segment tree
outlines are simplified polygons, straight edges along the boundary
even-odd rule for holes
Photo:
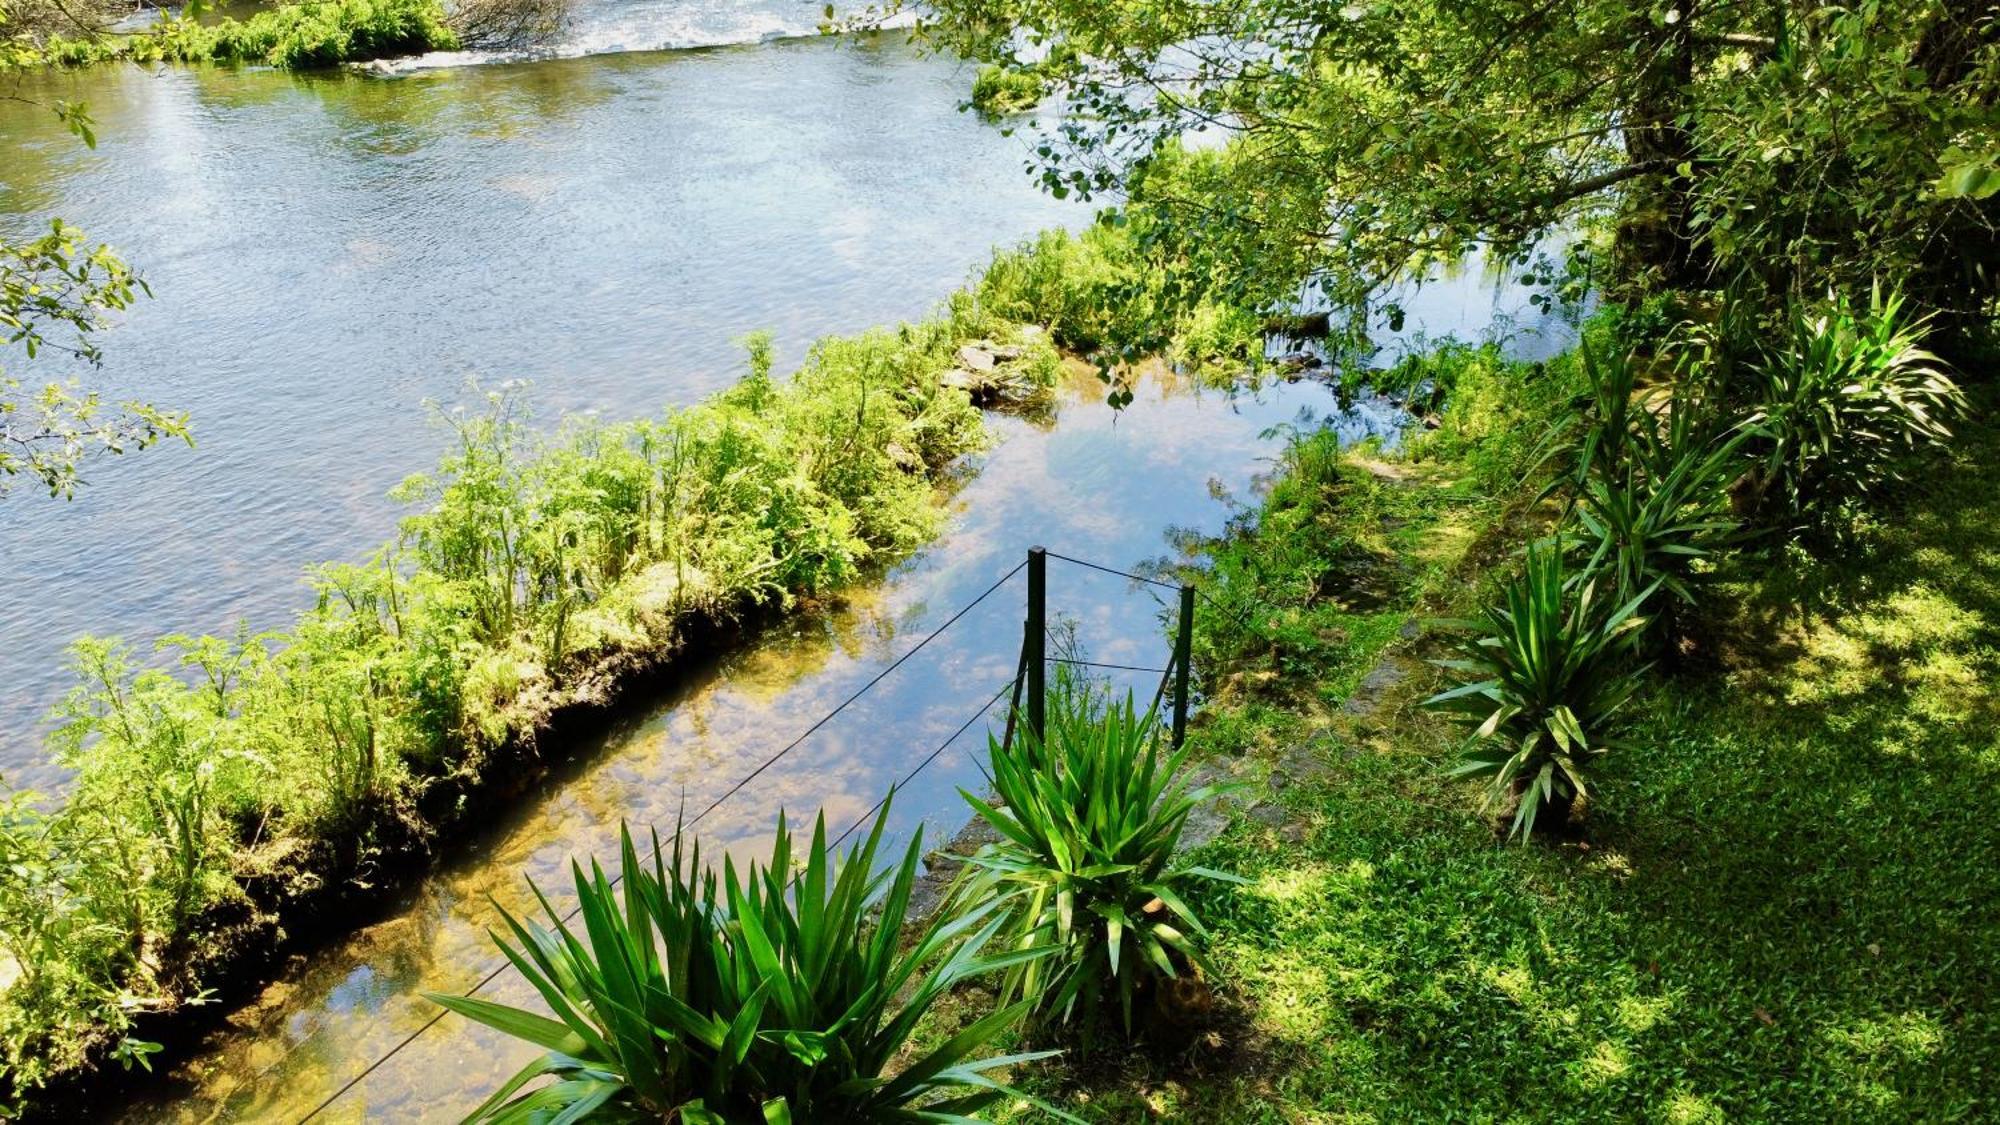
[[[962,54],[1038,75],[1071,107],[1036,152],[1040,179],[1057,194],[1105,195],[1150,211],[1150,236],[1239,271],[1241,291],[1266,298],[1309,276],[1341,306],[1360,305],[1387,283],[1487,246],[1510,262],[1593,270],[1627,296],[1665,289],[1729,289],[1769,296],[1863,293],[1876,276],[1896,278],[1934,312],[1968,319],[1986,314],[1995,293],[1996,212],[1993,192],[1940,190],[1941,181],[1983,189],[2000,93],[2000,5],[1994,0],[1862,0],[1844,7],[1780,0],[927,0],[926,35]],[[1550,235],[1582,230],[1610,236],[1552,263],[1535,251]]]
[[[126,309],[139,294],[151,294],[142,280],[105,245],[89,246],[82,232],[56,218],[41,237],[17,242],[0,238],[0,330],[7,345],[19,345],[31,361],[48,351],[95,368],[103,357],[92,338],[107,312]],[[90,456],[146,448],[167,437],[190,441],[186,414],[168,412],[144,402],[128,401],[108,409],[98,392],[81,389],[73,382],[49,382],[32,391],[0,365],[0,496],[5,496],[18,476],[32,477],[48,488],[51,495],[67,498],[82,484],[81,467]],[[65,103],[55,110],[85,143],[95,145],[83,108]]]

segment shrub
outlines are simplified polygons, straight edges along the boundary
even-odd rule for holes
[[[1611,602],[1625,603],[1652,591],[1662,591],[1684,606],[1696,604],[1697,563],[1712,556],[1738,525],[1729,515],[1727,489],[1739,465],[1738,454],[1746,434],[1738,430],[1717,441],[1705,442],[1686,432],[1677,440],[1648,433],[1640,439],[1646,450],[1618,468],[1594,475],[1584,486],[1574,517],[1587,556],[1583,574],[1605,581]],[[1670,627],[1673,615],[1669,606],[1656,606],[1649,619]]]
[[[1757,484],[1767,517],[1786,521],[1786,531],[1837,535],[1848,506],[1898,480],[1897,459],[1911,450],[1949,438],[1947,422],[1966,408],[1965,399],[1939,359],[1920,346],[1927,320],[1908,318],[1900,295],[1883,296],[1878,288],[1866,313],[1857,313],[1844,297],[1819,311],[1797,311],[1792,318],[1790,338],[1756,365],[1760,403],[1754,422],[1760,433],[1761,468]]]
[[[945,992],[961,981],[1035,960],[1047,952],[1033,947],[982,957],[1003,922],[989,910],[932,919],[906,948],[899,932],[922,852],[920,833],[893,869],[878,872],[876,862],[888,807],[865,840],[836,865],[820,818],[795,888],[790,836],[782,818],[768,866],[751,865],[742,879],[727,860],[720,881],[676,835],[669,859],[655,837],[649,865],[623,833],[620,887],[596,864],[574,872],[583,932],[572,931],[543,897],[548,926],[504,918],[513,939],[500,947],[556,1014],[555,1019],[481,999],[434,994],[429,998],[459,1014],[546,1049],[472,1115],[478,1121],[575,1120],[592,1113],[691,1123],[958,1120],[1007,1092],[988,1070],[1043,1055],[973,1057],[1025,1013],[1025,1003],[997,1010],[925,1052],[911,1045],[915,1026]],[[522,1092],[541,1077],[554,1081]]]
[[[1550,456],[1566,463],[1545,491],[1571,490],[1571,522],[1565,530],[1587,553],[1582,574],[1608,582],[1608,600],[1621,605],[1648,590],[1662,590],[1683,606],[1695,603],[1696,565],[1728,541],[1737,525],[1729,511],[1729,487],[1741,469],[1741,453],[1748,434],[1742,425],[1726,425],[1703,390],[1699,371],[1688,369],[1663,398],[1640,390],[1637,363],[1628,352],[1603,361],[1587,341],[1578,351],[1590,391],[1576,420],[1558,425]],[[1670,630],[1675,616],[1672,605],[1656,605],[1648,620]]]
[[[1643,669],[1634,665],[1632,647],[1644,620],[1636,614],[1652,588],[1608,609],[1597,597],[1597,579],[1570,580],[1559,545],[1545,542],[1528,549],[1524,573],[1505,585],[1501,603],[1470,624],[1462,658],[1436,662],[1468,680],[1425,701],[1476,724],[1471,742],[1453,776],[1488,778],[1490,800],[1495,806],[1511,798],[1518,803],[1509,833],[1526,839],[1534,830],[1544,805],[1564,819],[1575,797],[1586,794],[1587,763],[1617,746],[1608,734],[1612,719],[1637,689]]]
[[[38,61],[61,66],[78,66],[124,58],[139,62],[178,61],[244,62],[293,69],[327,67],[342,63],[459,48],[460,43],[439,0],[297,0],[257,12],[246,19],[226,18],[207,25],[182,16],[163,20],[152,30],[130,35],[51,36],[37,51]]]
[[[1045,93],[1043,82],[1033,70],[1008,68],[990,64],[981,67],[972,86],[970,106],[983,116],[990,119],[1013,115],[1033,109],[1041,100]]]
[[[1155,987],[1160,979],[1214,971],[1200,949],[1207,932],[1179,892],[1191,877],[1233,880],[1233,876],[1175,862],[1176,847],[1190,811],[1217,791],[1211,788],[1190,789],[1180,774],[1188,750],[1162,753],[1156,709],[1139,714],[1131,701],[1099,707],[1092,693],[1072,689],[1051,693],[1045,738],[1023,729],[1014,748],[989,740],[989,760],[996,803],[965,793],[966,800],[1003,838],[971,857],[978,874],[960,890],[970,902],[996,895],[1004,914],[1008,947],[1018,951],[1054,947],[1049,959],[1026,960],[1008,970],[1001,999],[1029,1003],[1044,1026],[1078,1020],[1087,1038],[1113,996],[1126,1034],[1132,1033],[1134,998]]]

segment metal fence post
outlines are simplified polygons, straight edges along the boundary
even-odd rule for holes
[[[1027,720],[1029,729],[1039,743],[1044,738],[1046,713],[1046,667],[1047,612],[1046,595],[1047,553],[1044,547],[1037,546],[1030,549],[1028,556],[1028,613],[1026,627]]]
[[[1003,736],[1001,747],[1003,752],[1011,752],[1022,703],[1022,697],[1028,663],[1027,626],[1024,621],[1024,635],[1016,675],[1012,684],[1009,705],[1006,713]]]
[[[1175,677],[1172,728],[1172,745],[1177,750],[1183,745],[1189,708],[1189,690],[1193,621],[1196,591],[1192,586],[1183,585],[1180,589],[1180,608],[1173,663]]]

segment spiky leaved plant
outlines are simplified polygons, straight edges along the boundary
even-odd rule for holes
[[[1610,735],[1611,720],[1637,689],[1642,668],[1635,665],[1633,647],[1644,620],[1637,612],[1656,587],[1649,587],[1619,605],[1599,601],[1599,579],[1571,582],[1560,545],[1546,542],[1529,547],[1523,573],[1505,586],[1502,603],[1467,625],[1469,632],[1459,659],[1437,661],[1466,681],[1425,701],[1476,725],[1472,739],[1453,775],[1489,779],[1489,799],[1497,804],[1511,798],[1518,801],[1510,832],[1524,839],[1533,832],[1544,806],[1566,818],[1573,799],[1585,793],[1588,763],[1618,745]]]
[[[1044,736],[1024,730],[1012,748],[991,739],[988,754],[995,802],[964,793],[967,802],[1003,837],[971,858],[981,877],[967,884],[973,897],[998,896],[1007,921],[1004,933],[1009,949],[1054,948],[1050,958],[1026,960],[1007,971],[1002,1000],[1029,1003],[1044,1026],[1078,1020],[1088,1037],[1105,1003],[1115,997],[1124,1031],[1132,1033],[1134,996],[1160,978],[1177,978],[1192,969],[1214,975],[1201,946],[1208,933],[1181,893],[1190,878],[1236,881],[1234,876],[1177,861],[1179,839],[1191,811],[1219,790],[1191,787],[1182,775],[1188,751],[1162,748],[1156,707],[1140,713],[1131,698],[1106,704],[1085,691],[1062,690],[1052,693]]]
[[[669,853],[654,838],[650,864],[623,832],[619,886],[597,865],[573,867],[582,928],[578,933],[535,891],[550,922],[544,926],[504,914],[511,940],[495,938],[517,970],[539,993],[555,1018],[477,998],[431,994],[432,1001],[544,1049],[547,1053],[520,1071],[472,1115],[479,1122],[531,1122],[599,1119],[731,1125],[738,1122],[961,1122],[1008,1091],[989,1071],[1046,1054],[977,1056],[1028,1011],[1027,1002],[1000,1008],[924,1052],[904,1060],[917,1024],[945,991],[967,978],[1032,963],[1048,951],[1031,945],[987,957],[983,950],[1006,922],[990,905],[933,917],[906,945],[901,926],[921,854],[920,836],[896,866],[880,871],[876,862],[888,809],[863,842],[837,863],[828,849],[822,816],[794,886],[791,836],[781,817],[769,864],[740,876],[727,860],[719,879],[676,834]]]

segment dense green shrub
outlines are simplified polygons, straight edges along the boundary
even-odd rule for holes
[[[944,518],[936,487],[949,464],[987,440],[980,414],[946,378],[961,340],[1004,337],[1013,330],[961,296],[941,319],[819,343],[791,380],[772,379],[768,345],[752,340],[752,371],[736,388],[660,419],[614,424],[572,418],[550,435],[531,429],[515,389],[488,394],[483,409],[442,414],[451,443],[437,470],[407,480],[395,494],[414,507],[396,538],[363,564],[313,568],[316,603],[284,634],[162,641],[177,668],[146,667],[120,642],[84,639],[73,652],[81,682],[64,705],[53,749],[77,777],[67,801],[46,815],[28,816],[28,797],[11,797],[0,866],[0,983],[0,1085],[17,1093],[119,1041],[134,1014],[192,995],[190,942],[214,907],[233,902],[267,910],[271,885],[308,888],[369,855],[388,826],[396,839],[428,832],[416,796],[440,780],[476,784],[500,750],[567,702],[601,690],[605,669],[673,656],[690,621],[726,617],[850,583],[874,562],[924,543]],[[1014,362],[1031,382],[1053,376],[1045,341]],[[263,884],[266,899],[242,904],[251,882]]]
[[[1007,70],[992,64],[980,67],[971,90],[970,106],[986,118],[1001,118],[1034,109],[1044,95],[1043,85],[1032,71]]]
[[[926,1051],[911,1043],[917,1023],[957,983],[1041,959],[1047,948],[1024,948],[983,956],[1003,925],[990,906],[961,916],[938,914],[906,945],[901,926],[922,854],[921,832],[892,869],[877,864],[885,814],[862,843],[837,862],[829,850],[822,816],[795,882],[791,837],[781,817],[770,861],[739,876],[727,859],[720,877],[676,836],[669,855],[655,836],[649,863],[624,832],[619,886],[596,864],[573,868],[582,932],[574,931],[543,897],[547,926],[504,916],[513,941],[499,940],[509,959],[541,996],[556,1019],[477,998],[431,994],[439,1005],[546,1050],[473,1114],[473,1120],[520,1122],[606,1116],[694,1123],[958,1121],[1009,1091],[986,1071],[1043,1055],[975,1057],[1025,1013],[1026,1002],[999,1009]]]
[[[1559,466],[1543,495],[1568,492],[1566,536],[1584,551],[1583,576],[1607,582],[1607,597],[1622,604],[1651,589],[1670,596],[1674,604],[1656,603],[1648,607],[1648,619],[1670,635],[1678,606],[1694,606],[1703,565],[1733,538],[1739,524],[1731,511],[1729,490],[1746,465],[1742,451],[1751,434],[1741,419],[1732,419],[1706,390],[1706,372],[1687,366],[1665,391],[1640,387],[1640,361],[1629,352],[1600,356],[1588,341],[1578,351],[1590,389],[1574,415],[1555,424],[1546,459]]]
[[[1496,807],[1511,799],[1516,805],[1510,832],[1525,840],[1533,831],[1544,807],[1564,819],[1574,798],[1585,794],[1588,763],[1615,747],[1610,722],[1638,688],[1642,671],[1633,660],[1634,640],[1646,621],[1638,613],[1651,588],[1620,604],[1600,601],[1597,580],[1586,575],[1573,582],[1559,545],[1545,542],[1528,549],[1523,573],[1504,585],[1502,602],[1468,625],[1461,658],[1437,661],[1466,681],[1425,701],[1475,724],[1472,740],[1455,775],[1488,779],[1490,800]]]
[[[154,29],[130,35],[97,35],[78,38],[52,37],[37,49],[41,60],[57,66],[78,66],[124,58],[139,62],[180,61],[242,62],[301,69],[458,48],[459,41],[439,0],[299,0],[256,12],[245,20],[226,18],[207,25],[184,17],[162,20]]]
[[[1908,317],[1902,298],[1877,291],[1865,314],[1840,297],[1822,309],[1794,311],[1789,337],[1770,350],[1755,368],[1762,467],[1757,483],[1764,518],[1797,533],[1836,534],[1847,521],[1850,506],[1900,479],[1896,462],[1913,450],[1949,438],[1948,422],[1965,410],[1965,399],[1939,359],[1921,346],[1926,320]]]
[[[1190,812],[1216,790],[1191,787],[1181,775],[1188,750],[1163,751],[1156,708],[1139,714],[1131,699],[1107,704],[1091,691],[1061,690],[1052,693],[1044,738],[1022,729],[1013,748],[990,739],[988,757],[995,802],[964,793],[966,800],[1003,838],[971,857],[978,874],[961,888],[961,902],[972,906],[997,899],[1006,920],[1004,939],[1011,950],[1054,949],[1051,958],[1024,961],[1007,971],[1002,1001],[1028,1004],[1045,1026],[1076,1021],[1087,1037],[1114,998],[1124,1031],[1132,1033],[1134,999],[1192,971],[1215,972],[1200,949],[1206,930],[1179,893],[1192,878],[1231,879],[1228,875],[1176,861],[1179,838]]]
[[[1052,229],[1014,248],[998,251],[983,273],[976,292],[981,303],[1001,317],[1047,325],[1062,345],[1094,357],[1107,366],[1161,355],[1181,369],[1213,382],[1232,383],[1262,366],[1266,313],[1291,307],[1296,292],[1246,292],[1229,284],[1231,270],[1188,249],[1158,240],[1154,215],[1143,208],[1105,211],[1078,235]],[[1151,175],[1158,179],[1199,181],[1218,160],[1213,154],[1163,150]]]

